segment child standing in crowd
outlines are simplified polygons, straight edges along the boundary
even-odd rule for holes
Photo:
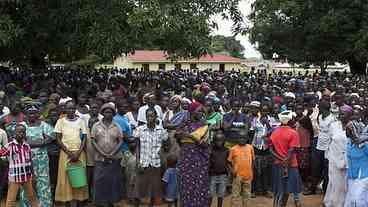
[[[32,172],[31,151],[31,147],[26,142],[26,127],[18,123],[15,128],[15,139],[7,144],[5,147],[1,148],[0,152],[0,156],[8,156],[9,164],[9,172],[8,177],[9,181],[8,192],[7,196],[6,207],[16,207],[16,199],[19,190],[22,186],[25,190],[32,207],[39,207],[35,192],[32,185]]]
[[[219,130],[215,133],[214,142],[212,150],[210,156],[210,189],[212,198],[211,199],[211,203],[213,197],[218,197],[218,202],[217,206],[222,207],[223,203],[223,198],[225,197],[228,169],[228,163],[227,159],[229,155],[229,150],[224,146],[225,140],[223,131]]]
[[[136,189],[137,166],[137,140],[134,138],[128,138],[127,141],[129,150],[123,152],[123,158],[121,164],[123,168],[123,174],[125,175],[126,179],[126,195],[129,202],[132,203],[136,200],[137,196]]]
[[[228,160],[231,164],[233,174],[234,178],[233,181],[232,190],[231,207],[248,207],[248,202],[251,196],[251,184],[253,177],[253,163],[255,156],[254,152],[254,148],[249,144],[247,144],[248,140],[248,135],[241,131],[240,134],[241,138],[239,139],[239,143],[230,149]]]
[[[165,200],[168,204],[168,207],[172,207],[173,206],[177,207],[177,198],[178,193],[177,184],[177,173],[178,175],[177,168],[177,157],[174,155],[169,155],[167,159],[167,168],[162,179],[164,183],[165,187]]]

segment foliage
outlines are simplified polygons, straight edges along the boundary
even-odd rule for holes
[[[162,49],[167,51],[174,57],[197,57],[208,52],[211,42],[210,31],[218,25],[209,20],[215,15],[221,14],[226,18],[230,18],[234,21],[233,32],[237,34],[244,31],[244,25],[238,7],[239,0],[110,0],[106,1],[96,0],[48,0],[44,1],[34,0],[22,0],[18,1],[7,1],[0,3],[0,14],[2,14],[0,21],[0,60],[11,60],[15,62],[21,62],[42,63],[42,57],[48,54],[51,61],[71,62],[82,59],[91,54],[101,57],[103,61],[109,61],[123,53],[131,52],[137,49],[147,48]],[[2,16],[6,16],[5,20]]]
[[[352,70],[356,73],[364,73],[368,59],[368,5],[361,0],[299,0],[256,0],[252,6],[252,12],[249,17],[253,25],[249,31],[251,41],[256,44],[258,48],[265,58],[272,58],[273,53],[277,53],[281,57],[288,58],[290,61],[299,63],[304,62],[313,63],[322,66],[328,61],[332,61],[349,62]]]
[[[213,36],[212,41],[211,48],[212,52],[217,53],[221,53],[225,52],[234,57],[240,58],[244,58],[244,56],[243,52],[245,48],[242,46],[239,40],[236,40],[234,36],[228,37],[227,37],[220,35],[215,35],[217,36]]]

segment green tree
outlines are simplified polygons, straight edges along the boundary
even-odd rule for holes
[[[320,65],[323,70],[329,61],[348,62],[353,73],[365,73],[368,60],[368,5],[361,0],[307,0],[303,1],[297,0],[256,0],[252,6],[252,12],[249,17],[253,25],[249,30],[251,42],[258,46],[258,48],[265,58],[272,58],[272,54],[276,53],[296,63],[312,63]]]
[[[243,52],[245,48],[242,46],[239,40],[236,40],[234,36],[230,36],[228,37],[220,35],[215,35],[217,36],[213,36],[212,41],[211,48],[212,52],[217,53],[227,53],[232,56],[235,57],[240,58],[244,58],[244,56]]]
[[[44,1],[34,0],[20,0],[16,1],[0,1],[0,60],[10,60],[16,63],[30,63],[34,67],[41,67],[44,61],[43,59],[48,53],[50,60],[68,62],[76,61],[92,55],[100,57],[102,61],[110,61],[123,53],[132,52],[136,49],[164,49],[174,58],[179,57],[197,57],[203,54],[210,53],[209,49],[211,44],[211,30],[218,25],[210,20],[215,15],[221,14],[226,18],[230,18],[234,21],[233,32],[237,34],[244,31],[242,16],[238,8],[239,0],[110,0],[106,1],[96,0],[48,0]]]

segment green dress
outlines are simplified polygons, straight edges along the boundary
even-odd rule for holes
[[[32,155],[33,177],[33,181],[35,184],[35,190],[39,201],[40,207],[51,207],[53,202],[49,175],[49,162],[47,146],[39,148],[32,148]],[[42,121],[39,126],[30,126],[25,122],[27,138],[29,140],[34,140],[43,139],[43,133],[48,136],[52,136],[53,132],[53,127],[46,123]],[[21,189],[20,194],[20,207],[31,207],[30,203],[27,199],[25,193],[23,189]]]
[[[213,113],[209,116],[207,118],[207,124],[210,126],[212,126],[216,124],[221,123],[223,119],[223,115],[219,112],[215,112]],[[212,130],[210,130],[209,133],[209,137],[208,142],[211,143],[212,143],[213,138],[214,134]]]

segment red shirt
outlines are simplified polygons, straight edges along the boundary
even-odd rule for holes
[[[297,148],[300,147],[300,139],[298,134],[297,131],[287,126],[281,126],[274,131],[271,136],[271,144],[275,150],[277,154],[281,156],[282,157],[287,158],[289,149],[293,148]],[[294,153],[291,158],[290,163],[290,167],[297,167],[298,165],[295,153]],[[281,163],[281,161],[276,159],[275,164],[277,164]]]
[[[9,166],[8,178],[10,182],[21,183],[23,183],[29,181],[32,177],[32,169],[31,152],[31,148],[26,142],[20,143],[22,144],[18,143],[15,139],[9,143],[5,146],[6,147],[0,149],[0,156],[8,156]]]

